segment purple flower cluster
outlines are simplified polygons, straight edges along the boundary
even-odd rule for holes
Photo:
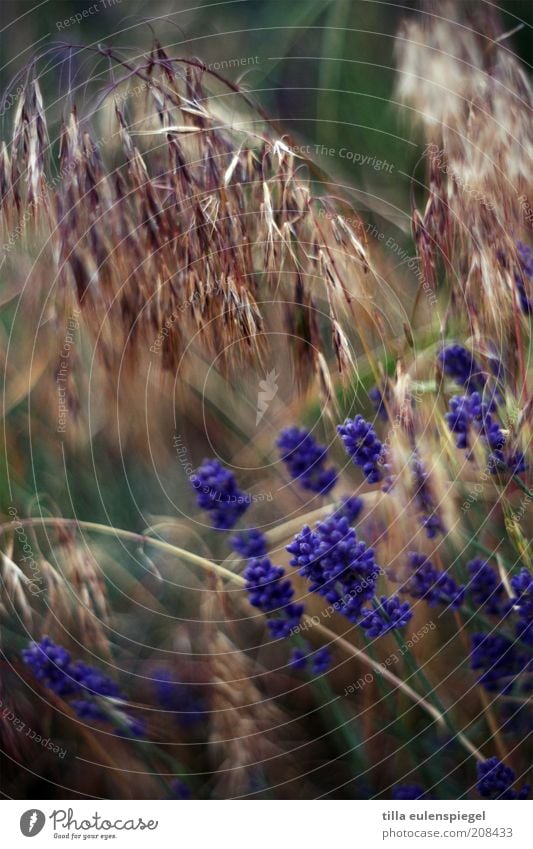
[[[417,599],[421,599],[427,602],[429,606],[445,605],[454,610],[459,608],[463,602],[465,593],[464,587],[460,586],[446,573],[438,570],[430,560],[423,555],[411,551],[407,557],[412,574],[402,591]]]
[[[469,393],[474,391],[483,392],[486,381],[486,376],[471,352],[464,347],[458,344],[450,344],[441,348],[438,355],[438,360],[445,375],[451,378],[457,383],[465,387]]]
[[[472,411],[472,402],[470,396],[456,396],[451,397],[449,404],[449,410],[445,415],[445,419],[451,432],[456,435],[456,444],[459,449],[465,450],[470,447],[469,439],[470,431],[474,418]],[[473,393],[478,397],[478,393]]]
[[[381,420],[386,421],[388,420],[387,410],[385,404],[390,399],[390,390],[387,382],[383,388],[383,386],[375,385],[368,393],[369,398],[374,406],[377,415]]]
[[[360,414],[353,419],[347,418],[343,425],[338,425],[337,429],[342,439],[346,451],[351,458],[354,465],[360,466],[369,483],[379,482],[383,477],[383,465],[385,452],[384,445],[379,439],[372,425],[364,419]]]
[[[69,651],[53,642],[49,637],[45,635],[40,642],[32,642],[27,649],[22,651],[22,659],[30,668],[35,678],[52,691],[63,698],[74,696],[78,697],[70,701],[71,706],[79,717],[101,722],[110,722],[110,717],[99,697],[121,700],[126,699],[116,682],[96,669],[80,661],[73,662]],[[119,723],[117,733],[124,733],[125,728],[129,733],[136,735],[142,734],[144,729],[141,723],[113,705],[113,715]]]
[[[48,688],[61,697],[68,696],[79,693],[81,688],[78,678],[74,673],[70,652],[64,648],[56,644],[46,635],[39,643],[32,642],[29,647],[22,652],[22,659],[31,669],[35,678]]]
[[[513,790],[512,786],[516,778],[514,770],[502,763],[497,757],[492,757],[487,760],[477,764],[478,777],[477,789],[480,795],[484,798],[491,799],[514,800],[522,800],[528,797],[531,788],[530,785],[525,785],[519,790]]]
[[[234,551],[248,560],[243,575],[246,580],[246,589],[249,595],[250,603],[267,615],[267,624],[273,638],[287,638],[299,626],[305,605],[293,601],[294,589],[290,579],[286,577],[285,570],[280,566],[274,566],[266,555],[267,551],[266,537],[258,529],[248,529],[231,538],[230,543]],[[305,646],[293,649],[289,663],[294,669],[301,670],[310,668],[314,674],[321,674],[329,665],[331,660],[330,651],[326,648],[314,652],[306,643]]]
[[[318,523],[313,530],[308,525],[304,527],[287,549],[292,556],[291,565],[297,566],[301,575],[309,581],[311,590],[323,596],[343,615],[352,622],[359,624],[370,638],[377,638],[395,628],[403,627],[412,616],[409,604],[399,600],[397,596],[375,600],[377,580],[380,570],[376,563],[373,550],[357,538],[355,530],[349,526],[348,518],[336,512],[325,520]],[[364,603],[374,599],[375,609],[364,608]]]
[[[286,549],[292,556],[291,565],[298,567],[300,574],[310,582],[310,589],[324,597],[343,615],[353,622],[360,620],[363,603],[374,597],[379,568],[376,564],[373,550],[357,539],[355,530],[349,526],[348,519],[344,516],[335,513],[323,521],[318,523],[313,530],[306,525]]]
[[[522,675],[532,671],[533,662],[531,658],[531,653],[527,647],[533,645],[533,576],[529,570],[524,568],[510,580],[514,596],[510,599],[507,598],[503,586],[494,570],[481,560],[473,560],[468,567],[473,577],[468,590],[474,601],[485,609],[490,614],[496,614],[515,624],[516,643],[501,634],[494,635],[479,633],[473,634],[470,663],[473,670],[480,672],[479,682],[489,691],[507,693],[522,685]]]
[[[286,465],[291,477],[305,489],[324,495],[328,493],[335,485],[337,481],[337,471],[332,467],[325,467],[324,463],[327,457],[327,450],[325,446],[318,444],[308,431],[297,427],[290,427],[283,430],[278,437],[277,444],[282,459]]]
[[[520,458],[516,457],[506,457],[504,450],[506,438],[499,424],[491,413],[487,413],[477,420],[480,432],[489,449],[488,464],[488,468],[490,472],[495,473],[499,469],[503,470],[507,468],[512,472],[518,471],[518,467],[523,463],[523,454]]]
[[[168,799],[186,800],[190,800],[192,796],[191,789],[182,781],[176,778],[171,784],[169,789],[170,791]]]
[[[36,679],[60,696],[68,696],[85,692],[91,695],[97,695],[118,698],[123,698],[116,682],[104,675],[98,669],[89,666],[80,661],[73,662],[69,650],[55,644],[49,637],[45,636],[40,642],[32,642],[29,647],[22,652],[23,661],[31,668]]]
[[[239,490],[233,473],[216,460],[207,458],[190,478],[190,482],[197,492],[197,503],[200,509],[206,510],[209,514],[215,529],[226,530],[233,528],[241,517],[246,511],[250,502],[249,496]]]
[[[315,674],[320,674],[328,669],[331,664],[331,653],[328,647],[324,646],[315,653],[312,659],[312,669]]]
[[[467,395],[456,395],[451,398],[448,411],[445,416],[450,431],[455,434],[457,447],[463,450],[471,449],[470,439],[473,430],[479,434],[488,448],[487,469],[493,474],[499,471],[506,471],[512,474],[521,474],[527,467],[523,452],[506,450],[506,437],[497,416],[498,405],[502,400],[502,395],[497,386],[489,390],[486,375],[468,350],[459,345],[450,345],[441,349],[438,358],[445,373],[466,388]],[[502,364],[497,360],[492,368],[498,380],[501,376]]]

